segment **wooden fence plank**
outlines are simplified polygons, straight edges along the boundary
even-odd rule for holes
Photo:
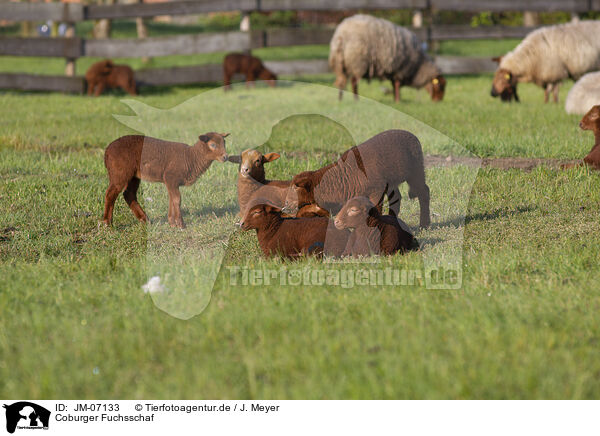
[[[89,56],[113,58],[132,57],[140,57],[144,56],[151,57],[164,56],[177,54],[181,55],[225,51],[238,51],[250,49],[250,35],[246,32],[224,32],[222,33],[211,33],[149,38],[141,40],[131,39],[113,40],[86,40],[84,46],[84,55]]]
[[[451,56],[435,56],[435,62],[441,70],[443,74],[476,74],[495,71],[498,65],[488,57],[473,57]]]
[[[198,83],[211,82],[222,82],[223,78],[223,70],[221,64],[210,64],[208,65],[177,67],[142,70],[135,73],[136,80],[143,85],[161,86],[168,85],[177,85]]]
[[[14,38],[11,37],[7,38],[0,38],[0,55],[33,56],[56,57],[76,58],[82,56],[82,40],[78,38]]]
[[[193,1],[180,1],[157,3],[124,4],[104,5],[89,5],[85,10],[85,19],[121,18],[151,17],[161,15],[185,15],[224,11],[251,10],[255,9],[257,4],[256,0],[195,0]]]
[[[9,2],[7,3],[2,3],[0,7],[0,21],[4,20],[11,21],[44,21],[49,20],[65,22],[83,21],[84,17],[84,5],[73,3],[43,3]]]
[[[84,92],[84,81],[82,77],[51,76],[47,75],[37,75],[18,73],[14,74],[10,73],[0,73],[0,89],[30,90],[59,92],[80,93]]]

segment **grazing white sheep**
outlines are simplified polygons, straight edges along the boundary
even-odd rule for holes
[[[553,92],[554,102],[558,102],[558,92],[560,83],[565,79],[569,78],[576,80],[586,73],[600,69],[600,21],[582,21],[575,23],[568,23],[540,28],[532,32],[513,50],[502,57],[494,59],[499,61],[499,67],[494,76],[491,93],[493,97],[500,96],[504,102],[514,99],[519,102],[516,86],[520,82],[531,82],[545,89],[545,102],[547,102],[549,94]]]
[[[600,71],[597,72],[589,73],[580,78],[573,86],[569,92],[566,99],[565,108],[566,112],[570,114],[585,114],[594,106],[600,104]]]
[[[434,101],[442,101],[444,94],[446,82],[439,69],[425,53],[421,44],[415,34],[386,20],[360,14],[345,19],[338,25],[330,43],[329,65],[336,75],[335,85],[341,90],[339,96],[341,100],[348,78],[350,78],[355,97],[358,98],[358,81],[363,77],[369,79],[375,78],[391,80],[394,87],[395,101],[399,101],[400,87],[405,85],[417,88],[425,87]]]

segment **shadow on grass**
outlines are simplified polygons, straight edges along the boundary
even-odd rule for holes
[[[467,214],[464,220],[465,225],[474,221],[484,221],[495,220],[499,218],[508,217],[535,210],[535,208],[530,206],[520,206],[513,209],[504,208],[500,208],[493,211],[476,213],[474,214]],[[459,217],[454,218],[454,219],[439,223],[434,223],[431,225],[431,229],[438,229],[450,226],[457,227],[463,224],[463,219],[464,218]]]

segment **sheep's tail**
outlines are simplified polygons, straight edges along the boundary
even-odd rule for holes
[[[344,61],[343,46],[343,38],[338,37],[335,33],[331,41],[329,58],[328,60],[330,69],[335,73],[336,77],[334,85],[339,88],[345,88],[346,82],[346,78]]]

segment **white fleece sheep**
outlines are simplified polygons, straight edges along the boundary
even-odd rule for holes
[[[569,92],[566,99],[565,108],[566,112],[570,114],[578,114],[582,115],[586,113],[594,106],[600,104],[600,72],[587,73],[575,83]]]
[[[576,23],[569,23],[544,27],[531,32],[516,48],[502,57],[494,81],[495,92],[500,93],[501,89],[497,85],[496,79],[504,77],[512,81],[516,91],[516,82],[531,82],[545,88],[545,98],[547,102],[549,92],[554,92],[554,100],[558,101],[558,86],[563,79],[570,78],[577,81],[584,73],[600,70],[600,21],[581,21]],[[513,76],[510,79],[506,72]]]
[[[340,89],[340,100],[348,78],[352,80],[353,92],[357,95],[357,83],[360,78],[390,79],[394,85],[396,101],[399,97],[399,87],[406,85],[418,88],[426,86],[435,101],[443,98],[445,80],[441,77],[439,68],[428,58],[415,34],[386,20],[366,15],[358,14],[344,20],[338,25],[330,43],[329,65],[336,75],[335,85]]]

